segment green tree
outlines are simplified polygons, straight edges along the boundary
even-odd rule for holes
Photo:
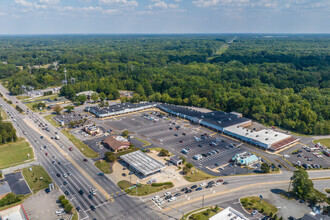
[[[71,106],[67,106],[63,108],[67,109],[68,114],[69,113],[74,112],[74,106],[70,105]]]
[[[106,151],[104,155],[107,162],[112,162],[116,161],[116,157],[113,152],[109,151]]]
[[[71,212],[73,208],[74,207],[70,204],[66,204],[64,208],[64,211],[67,213],[71,213]]]
[[[128,137],[129,133],[129,131],[128,130],[124,130],[121,135],[121,136],[126,137]]]
[[[293,191],[296,197],[307,200],[314,189],[313,186],[313,182],[309,179],[307,171],[306,171],[302,169],[299,169],[295,171],[292,177],[292,181]]]
[[[84,94],[79,95],[77,96],[77,100],[81,106],[82,105],[87,101],[87,96]]]
[[[62,111],[62,107],[60,105],[56,105],[54,108],[54,112],[58,115],[60,115],[61,111]]]
[[[92,92],[91,99],[95,102],[97,102],[99,100],[99,96],[98,93],[94,92],[93,94]]]
[[[188,163],[187,162],[186,167],[190,169],[194,167],[192,163]]]
[[[99,98],[102,100],[100,101],[104,101],[107,97],[105,93],[101,92],[99,95]]]
[[[262,163],[261,167],[261,171],[264,173],[269,173],[270,171],[270,165],[269,167],[268,163],[264,163],[266,162]]]
[[[180,160],[181,158],[182,160],[183,165],[186,161],[186,158],[182,156],[180,156]]]
[[[169,155],[169,151],[165,149],[161,149],[160,153],[158,154],[161,156],[168,156]]]

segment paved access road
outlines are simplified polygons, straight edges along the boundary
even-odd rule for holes
[[[91,159],[87,162],[83,162],[84,157],[66,137],[59,132],[60,140],[53,140],[49,138],[54,135],[58,130],[36,114],[31,112],[27,115],[22,115],[18,113],[14,107],[10,105],[1,98],[0,103],[5,110],[12,117],[13,123],[19,133],[25,132],[25,136],[34,148],[35,154],[40,163],[47,171],[55,182],[63,192],[69,191],[68,199],[75,205],[81,207],[80,215],[80,219],[159,219],[160,217],[151,209],[146,206],[140,199],[130,197],[125,194],[118,195],[113,202],[109,202],[104,194],[109,194],[119,191],[118,187],[106,177],[97,175],[100,171],[93,165]],[[0,92],[13,102],[25,110],[27,109],[25,105],[21,104],[15,97],[11,97],[7,95],[7,90],[2,86],[0,86]],[[51,132],[42,131],[35,125],[34,120],[48,124]],[[87,198],[90,188],[97,188],[99,193],[92,199]],[[72,173],[67,178],[63,178],[63,174]],[[80,189],[84,191],[83,195],[78,194]],[[29,118],[29,114],[34,115],[33,120]],[[90,210],[92,205],[96,208],[95,211]],[[70,146],[74,149],[72,152],[68,151]],[[62,184],[65,180],[68,184],[66,185]],[[63,150],[58,146],[64,146]],[[52,161],[56,161],[53,166]],[[58,173],[62,177],[57,177]],[[44,155],[48,152],[48,156]],[[61,165],[57,164],[61,161]],[[44,146],[47,146],[45,150]]]

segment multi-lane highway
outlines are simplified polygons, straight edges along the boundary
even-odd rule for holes
[[[14,107],[10,105],[1,98],[0,103],[5,111],[9,114],[16,128],[21,134],[25,133],[26,138],[34,148],[36,158],[47,171],[55,182],[63,192],[68,191],[69,193],[68,198],[76,207],[79,206],[81,210],[79,214],[81,219],[159,219],[160,217],[151,209],[146,206],[140,199],[130,197],[125,194],[118,195],[109,203],[107,196],[120,190],[113,182],[106,177],[97,175],[100,171],[93,165],[91,161],[83,162],[84,157],[75,147],[71,142],[54,127],[48,124],[50,132],[41,130],[38,126],[39,122],[48,123],[36,114],[31,112],[26,115],[19,114]],[[7,91],[4,87],[0,86],[0,92],[14,103],[19,105],[25,110],[27,110],[26,106],[22,104],[14,97],[6,95]],[[89,190],[95,187],[98,191],[96,196],[92,199],[88,199]],[[56,131],[60,137],[60,140],[54,140],[50,138],[55,136]],[[83,190],[84,194],[80,195],[78,190]],[[66,185],[62,184],[65,180],[68,184]],[[69,151],[70,146],[75,150]],[[97,209],[91,210],[92,205]],[[65,174],[69,176],[64,178]],[[55,164],[51,163],[55,160]],[[57,164],[61,161],[61,165]]]

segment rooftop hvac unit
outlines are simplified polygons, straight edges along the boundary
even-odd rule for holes
[[[275,134],[275,137],[279,135]]]
[[[258,135],[255,136],[258,137]]]
[[[231,118],[228,118],[228,120],[231,120]]]
[[[268,140],[268,138],[267,138],[264,140]]]
[[[221,124],[221,121],[218,121],[219,124]]]
[[[239,126],[236,127],[239,128]]]
[[[267,130],[265,133],[268,134]]]
[[[245,134],[248,135],[248,133]]]

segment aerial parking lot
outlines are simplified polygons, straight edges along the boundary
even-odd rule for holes
[[[322,149],[318,147],[312,146],[305,146],[301,144],[298,144],[294,146],[293,147],[283,151],[281,153],[284,157],[294,165],[301,167],[305,169],[314,169],[325,168],[330,167],[330,157],[323,153]]]
[[[149,142],[154,146],[161,147],[168,150],[175,155],[186,157],[187,161],[191,162],[197,167],[210,174],[217,175],[225,175],[244,174],[254,172],[260,172],[260,166],[257,165],[249,169],[237,166],[232,162],[229,161],[236,155],[247,151],[240,142],[218,134],[212,131],[198,125],[192,124],[184,120],[161,114],[159,112],[149,111],[108,119],[105,120],[105,124],[120,130],[129,130],[133,136],[136,135]]]

